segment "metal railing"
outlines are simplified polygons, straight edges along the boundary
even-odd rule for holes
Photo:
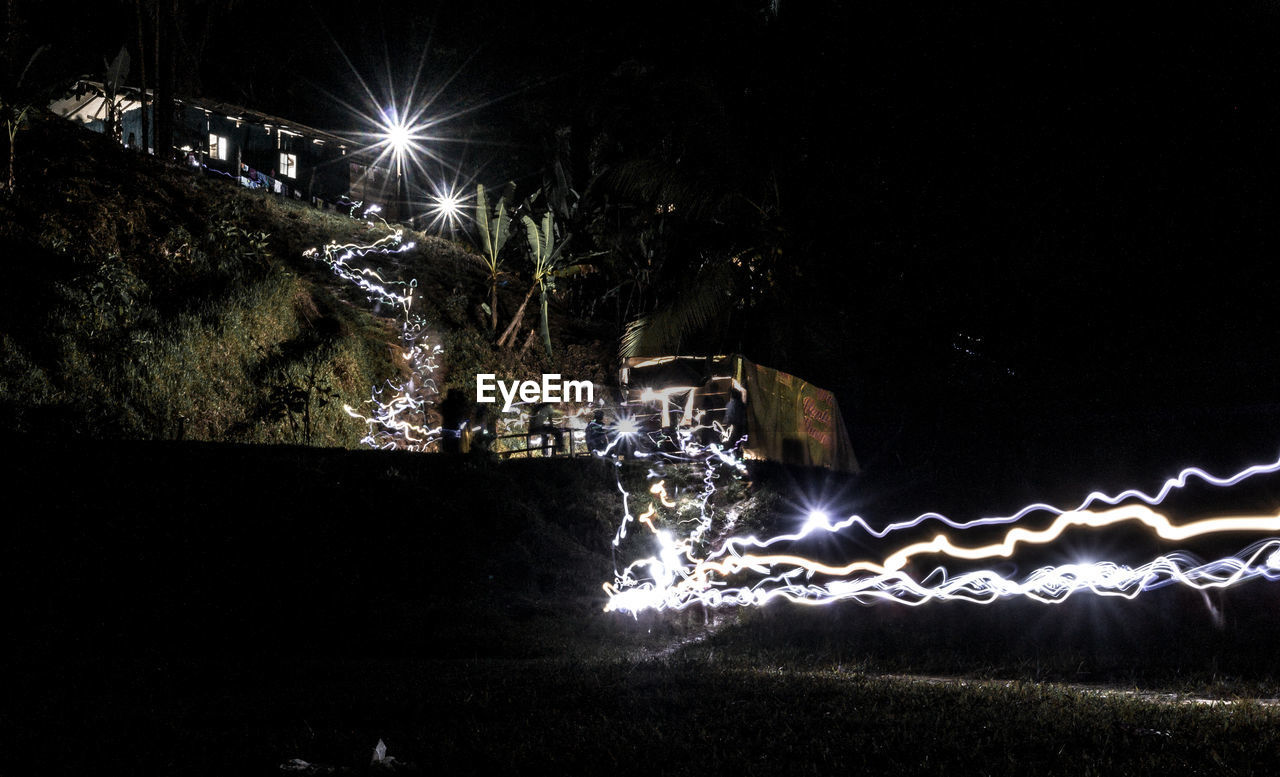
[[[503,458],[512,458],[523,457],[527,458],[544,457],[572,458],[592,455],[586,443],[586,429],[563,428],[558,430],[560,434],[558,440],[556,435],[540,431],[536,431],[498,436],[494,441],[512,440],[523,443],[523,447],[510,448],[497,451],[497,455]]]

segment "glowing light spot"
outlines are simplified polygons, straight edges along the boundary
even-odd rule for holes
[[[833,531],[837,530],[830,524],[830,517],[828,513],[821,509],[812,509],[808,514],[802,532],[807,533],[818,530]]]
[[[410,147],[411,135],[409,128],[399,123],[395,123],[386,128],[385,135],[386,140],[395,154],[404,154]]]
[[[461,201],[452,194],[447,194],[436,199],[436,206],[438,211],[443,215],[447,217],[456,217],[460,211]]]

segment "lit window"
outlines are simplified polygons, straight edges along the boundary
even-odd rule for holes
[[[280,153],[280,173],[281,177],[296,178],[297,168],[296,154]]]
[[[223,160],[227,160],[227,138],[224,136],[219,136],[215,134],[209,134],[209,143],[208,156],[213,159]]]

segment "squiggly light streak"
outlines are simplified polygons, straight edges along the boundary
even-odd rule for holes
[[[809,572],[842,577],[858,572],[881,574],[900,571],[912,557],[923,554],[938,554],[971,561],[977,561],[1000,557],[1010,558],[1018,544],[1044,544],[1056,539],[1070,526],[1104,527],[1127,521],[1138,521],[1150,528],[1162,539],[1179,540],[1220,532],[1280,532],[1280,516],[1228,517],[1201,520],[1184,526],[1175,526],[1164,516],[1144,507],[1132,506],[1099,513],[1083,511],[1064,514],[1047,529],[1036,531],[1019,528],[1012,529],[1001,542],[970,548],[956,545],[942,534],[930,541],[912,544],[888,556],[883,562],[857,561],[842,565],[830,565],[800,556],[788,554],[757,555],[753,554],[735,555],[723,561],[705,561],[698,563],[701,571],[731,575],[746,569],[764,570],[777,566],[793,566]]]
[[[683,456],[664,454],[667,458],[701,462],[707,468],[701,518],[689,536],[677,540],[655,523],[659,508],[677,506],[661,479],[649,489],[654,499],[640,520],[658,541],[658,554],[632,562],[603,587],[610,598],[605,610],[635,612],[647,609],[681,609],[690,606],[758,605],[775,598],[814,605],[849,599],[867,603],[884,599],[914,605],[933,600],[959,599],[985,603],[1009,596],[1023,596],[1047,603],[1060,602],[1079,589],[1100,595],[1134,597],[1143,592],[1176,583],[1196,588],[1224,587],[1254,578],[1280,579],[1280,539],[1261,540],[1237,555],[1202,564],[1185,551],[1170,552],[1134,569],[1108,561],[1045,567],[1020,580],[986,569],[953,576],[940,566],[918,581],[904,569],[917,556],[934,555],[969,563],[1012,557],[1021,546],[1050,544],[1071,528],[1100,529],[1133,522],[1165,541],[1183,541],[1211,534],[1280,533],[1280,515],[1224,516],[1177,524],[1152,508],[1194,478],[1214,486],[1229,487],[1257,475],[1280,471],[1280,462],[1250,467],[1224,479],[1197,468],[1185,469],[1152,496],[1131,488],[1114,496],[1093,492],[1073,511],[1042,504],[1030,505],[1011,516],[956,522],[932,512],[875,531],[858,515],[834,524],[823,511],[812,511],[800,531],[763,540],[753,537],[726,537],[704,559],[695,556],[695,548],[712,523],[706,507],[714,487],[714,471],[719,463],[740,466],[736,446],[727,451],[718,445],[699,445],[694,434],[702,425],[679,435]],[[934,519],[962,532],[975,527],[1014,523],[1038,511],[1058,516],[1046,529],[1014,527],[998,542],[972,546],[960,544],[940,533],[931,540],[909,544],[887,555],[882,562],[865,560],[833,565],[791,553],[742,553],[748,547],[765,548],[780,542],[794,543],[816,532],[840,532],[855,527],[879,539]],[[747,585],[731,583],[741,574],[758,576]],[[1098,502],[1114,506],[1101,512],[1087,509]],[[807,582],[816,576],[833,579],[823,584]],[[1146,504],[1115,505],[1134,498]],[[660,473],[650,470],[650,479],[660,478]],[[626,532],[620,529],[615,546]]]
[[[932,601],[960,600],[986,604],[1002,598],[1022,596],[1044,603],[1060,603],[1078,591],[1132,599],[1147,591],[1178,583],[1196,589],[1223,588],[1253,579],[1280,580],[1280,539],[1271,539],[1254,544],[1237,555],[1202,564],[1189,554],[1180,551],[1164,555],[1136,568],[1105,562],[1051,566],[1038,569],[1023,580],[1015,580],[988,569],[951,577],[940,567],[918,581],[902,571],[888,571],[859,578],[834,580],[823,585],[797,583],[795,579],[804,575],[799,568],[767,577],[752,586],[698,585],[660,585],[649,581],[627,589],[613,591],[606,610],[635,613],[646,609],[684,609],[690,606],[760,605],[777,598],[808,605],[822,605],[849,599],[866,604],[883,600],[916,606]]]
[[[387,381],[384,388],[375,387],[369,400],[364,401],[368,412],[361,412],[344,403],[343,409],[348,415],[365,423],[367,431],[361,443],[374,448],[425,451],[436,445],[441,433],[440,429],[428,423],[427,414],[439,393],[435,377],[443,347],[431,342],[423,321],[410,313],[417,281],[388,281],[373,267],[355,267],[349,262],[370,256],[398,254],[412,249],[415,244],[403,242],[403,231],[396,230],[368,245],[330,243],[321,249],[308,249],[303,255],[328,265],[334,274],[364,291],[371,302],[391,305],[402,312],[401,331],[402,357],[408,363],[409,379],[403,382]],[[375,206],[369,206],[364,215],[374,212]],[[381,399],[387,389],[391,393],[388,399]]]
[[[1154,496],[1132,488],[1111,496],[1097,490],[1091,493],[1074,509],[1064,509],[1042,503],[1029,504],[1011,515],[987,517],[961,523],[939,513],[928,512],[906,521],[891,523],[879,530],[875,529],[861,516],[855,515],[838,522],[807,522],[800,532],[780,535],[763,540],[753,536],[729,538],[719,553],[730,552],[733,547],[767,547],[773,544],[795,542],[814,532],[820,531],[839,533],[854,527],[877,539],[882,539],[895,532],[915,528],[929,521],[935,521],[959,530],[1015,523],[1039,512],[1060,515],[1075,511],[1082,511],[1099,502],[1114,506],[1130,499],[1136,499],[1152,506],[1158,506],[1176,490],[1185,488],[1192,479],[1220,488],[1231,487],[1257,475],[1280,472],[1280,459],[1274,462],[1251,466],[1226,478],[1216,477],[1199,468],[1192,467],[1182,470],[1179,475],[1166,481]]]
[[[1145,506],[1131,505],[1102,512],[1076,511],[1061,514],[1048,528],[1037,531],[1020,528],[1011,529],[1000,543],[972,548],[957,546],[946,536],[939,535],[930,541],[911,545],[886,558],[885,565],[890,570],[900,570],[913,556],[925,553],[936,553],[966,560],[980,560],[996,556],[1011,557],[1018,544],[1044,544],[1055,540],[1067,529],[1074,526],[1100,528],[1126,521],[1138,521],[1148,527],[1161,539],[1179,541],[1208,534],[1230,532],[1269,532],[1280,531],[1280,516],[1235,516],[1205,519],[1177,527],[1165,516]]]
[[[1251,466],[1229,477],[1218,478],[1194,466],[1183,470],[1177,476],[1166,481],[1158,492],[1153,496],[1136,489],[1125,490],[1113,496],[1097,491],[1090,493],[1074,510],[1084,510],[1099,502],[1114,506],[1130,499],[1137,499],[1151,506],[1158,506],[1176,489],[1184,488],[1192,478],[1217,487],[1232,487],[1256,475],[1280,472],[1280,459],[1272,463]],[[893,532],[916,527],[927,521],[934,520],[960,530],[981,526],[1014,523],[1037,512],[1060,514],[1070,511],[1041,503],[1036,503],[1027,506],[1008,516],[982,518],[967,522],[958,522],[938,513],[926,513],[908,521],[892,523],[880,530],[876,530],[860,517],[852,516],[839,525],[838,531],[848,526],[857,525],[873,537],[882,538]]]
[[[323,247],[319,253],[315,248],[305,250],[302,256],[318,260],[329,266],[334,274],[364,290],[370,300],[401,307],[407,317],[417,280],[406,282],[384,280],[378,272],[371,268],[356,268],[347,263],[352,259],[365,257],[370,254],[395,254],[411,250],[415,247],[415,243],[403,243],[403,232],[398,230],[366,246],[331,243]],[[407,289],[407,293],[400,293],[390,290],[389,286],[400,286]]]

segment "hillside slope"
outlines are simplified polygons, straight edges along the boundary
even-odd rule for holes
[[[400,369],[397,311],[376,310],[359,290],[345,286],[303,251],[329,243],[368,245],[394,231],[391,226],[240,188],[230,181],[202,177],[123,150],[101,136],[47,114],[35,116],[18,140],[19,195],[0,202],[0,248],[8,277],[0,293],[0,430],[22,434],[290,443],[350,447],[358,444],[365,426],[342,411],[342,404],[357,405]],[[441,339],[448,355],[446,385],[468,385],[478,369],[525,376],[557,368],[581,378],[604,379],[610,356],[588,330],[558,313],[553,324],[559,358],[553,364],[535,348],[498,352],[481,325],[480,301],[487,298],[483,274],[465,246],[410,232],[415,249],[398,255],[384,269],[390,279],[419,282],[413,309]],[[525,282],[514,280],[502,289],[501,307],[508,316],[523,295]]]

